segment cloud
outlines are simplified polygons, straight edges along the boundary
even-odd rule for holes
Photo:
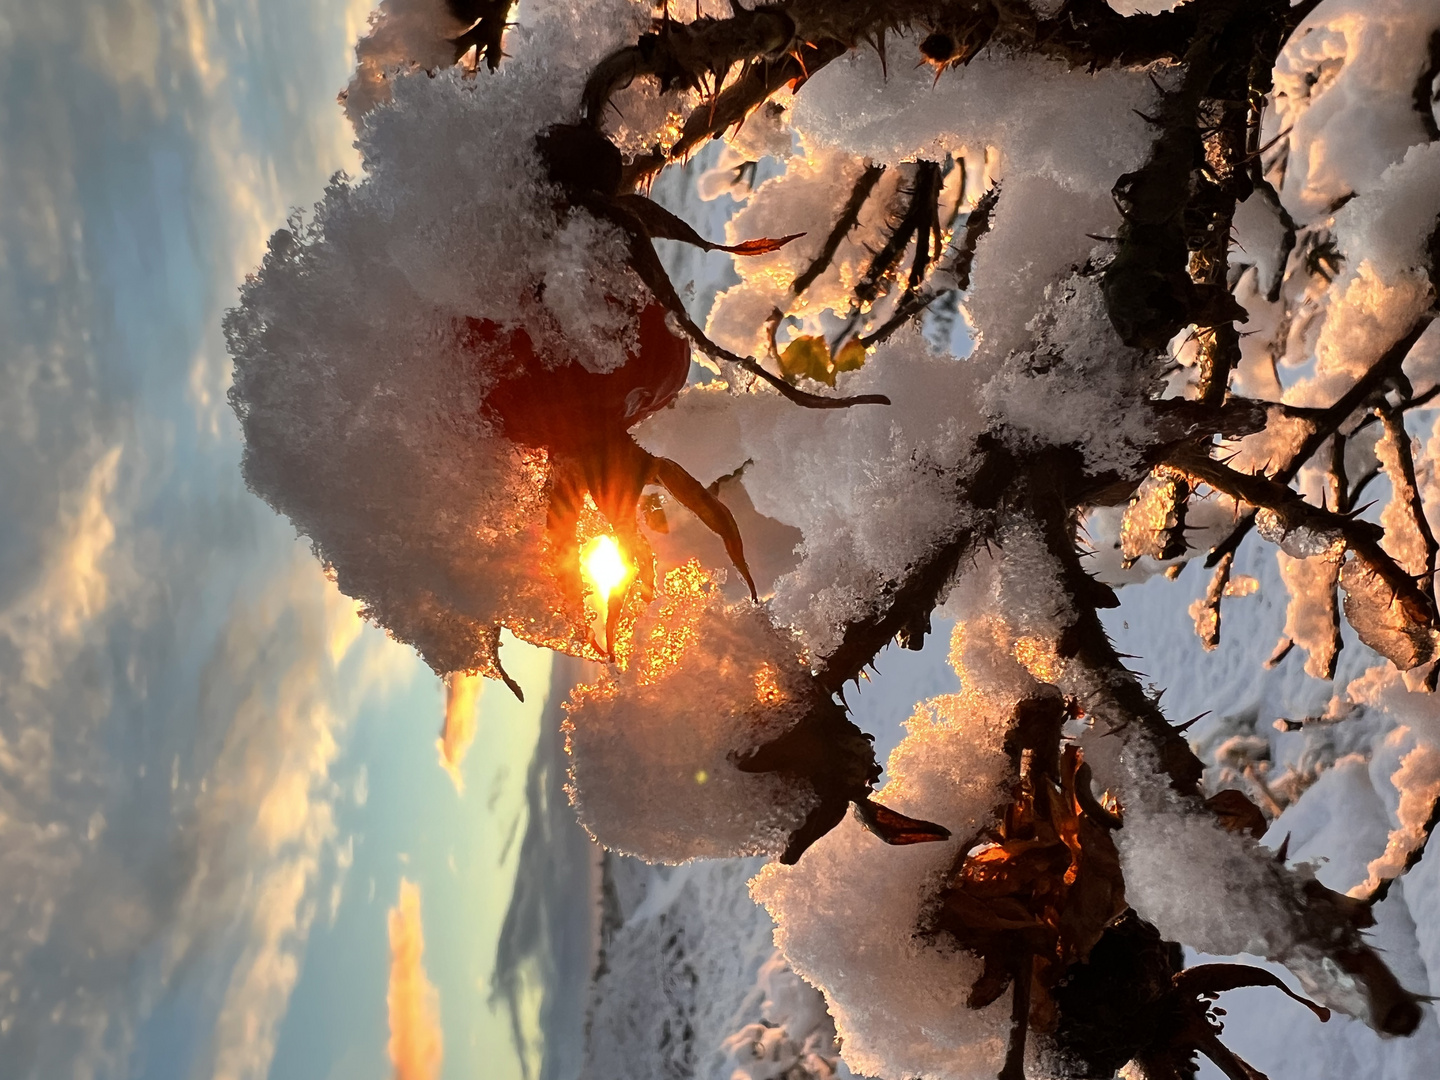
[[[388,916],[391,959],[387,998],[390,1032],[388,1050],[396,1080],[437,1080],[443,1059],[443,1036],[440,1025],[438,992],[428,978],[423,966],[424,943],[421,916],[421,894],[418,886],[402,878],[398,901]]]
[[[437,741],[440,763],[450,777],[458,793],[463,793],[464,786],[461,768],[464,758],[476,735],[478,712],[478,700],[481,690],[482,676],[457,671],[447,676],[444,681],[446,697],[445,714],[441,736]]]
[[[348,659],[363,673],[370,654],[390,645],[377,633],[351,637],[343,627],[355,618],[353,609],[320,574],[298,543],[288,572],[273,575],[264,589],[239,601],[210,659],[201,691],[201,724],[223,735],[214,760],[204,772],[180,837],[192,854],[193,870],[171,920],[166,967],[167,983],[180,970],[228,941],[233,961],[220,979],[221,1001],[207,1056],[198,1066],[214,1080],[246,1080],[266,1076],[324,883],[333,891],[345,869],[350,841],[341,842],[335,808],[349,795],[331,772],[355,702],[365,691],[363,682],[348,688],[347,655],[333,652],[335,639],[348,636],[357,645]]]

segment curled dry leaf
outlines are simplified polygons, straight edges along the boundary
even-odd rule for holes
[[[1234,789],[1225,789],[1205,800],[1204,805],[1227,831],[1247,833],[1257,840],[1263,838],[1268,828],[1268,823],[1262,811],[1241,791]]]
[[[1001,809],[998,827],[961,853],[939,897],[932,927],[980,957],[985,967],[970,991],[969,1007],[984,1008],[1013,985],[1016,1003],[1009,1061],[1021,1061],[1027,1030],[1054,1032],[1059,1014],[1051,992],[1069,966],[1084,959],[1112,921],[1127,910],[1118,853],[1110,834],[1111,821],[1092,821],[1076,791],[1083,764],[1079,749],[1072,746],[1058,751],[1060,729],[1067,715],[1065,702],[1056,694],[1022,702],[1016,711],[1010,748],[1020,766],[1012,800]]]
[[[1391,661],[1402,671],[1409,670],[1435,658],[1436,637],[1431,616],[1406,597],[1397,595],[1381,575],[1362,558],[1358,556],[1346,562],[1340,574],[1340,584],[1345,593],[1343,604],[1346,617],[1364,643]]]

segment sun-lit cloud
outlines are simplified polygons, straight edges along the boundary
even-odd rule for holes
[[[443,1059],[443,1037],[440,1025],[438,992],[427,976],[423,964],[424,941],[421,914],[421,894],[418,886],[402,877],[398,902],[389,912],[388,920],[391,961],[387,997],[390,1033],[388,1050],[395,1080],[437,1080]]]
[[[444,720],[441,735],[437,742],[440,763],[449,776],[458,793],[463,793],[464,785],[461,767],[465,756],[475,737],[478,717],[478,700],[482,686],[482,676],[457,671],[447,676],[444,681],[446,699]]]
[[[258,594],[240,597],[211,658],[201,696],[201,724],[223,735],[214,759],[192,787],[195,800],[184,834],[194,847],[194,869],[171,921],[169,973],[230,938],[238,952],[226,978],[211,1040],[208,1074],[214,1080],[248,1080],[266,1075],[321,896],[328,896],[330,907],[353,852],[350,838],[342,838],[336,819],[338,804],[350,795],[333,775],[338,749],[363,688],[342,676],[347,664],[363,672],[371,652],[395,647],[375,632],[352,639],[352,653],[336,656],[332,647],[344,621],[354,616],[297,543],[288,572],[275,574]]]

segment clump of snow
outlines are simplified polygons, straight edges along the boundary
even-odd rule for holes
[[[821,696],[792,642],[772,627],[763,609],[747,602],[727,607],[713,584],[695,563],[668,572],[653,605],[635,625],[632,651],[623,670],[611,670],[597,684],[574,691],[566,725],[571,762],[569,790],[581,822],[605,847],[652,861],[681,862],[691,859],[781,852],[818,799],[808,780],[787,775],[741,771],[737,762],[790,730],[819,704]]]
[[[1157,386],[1160,371],[1149,353],[1124,346],[1108,317],[1098,275],[1077,273],[1045,289],[1045,307],[1025,326],[1033,344],[1026,350],[1013,352],[984,392],[983,404],[991,418],[1004,424],[1007,436],[1019,446],[1077,446],[1082,450],[1087,466],[1097,472],[1113,469],[1129,472],[1141,465],[1144,450],[1154,438],[1153,416],[1146,407]]]
[[[1287,608],[1284,634],[1306,653],[1305,671],[1314,678],[1333,678],[1339,646],[1337,589],[1343,553],[1312,558],[1296,557],[1281,550],[1277,555],[1281,574],[1290,598]]]
[[[634,313],[648,302],[643,287],[626,265],[624,243],[616,228],[576,209],[563,215],[536,151],[536,135],[553,123],[572,120],[592,62],[627,39],[641,10],[625,0],[601,6],[541,5],[510,32],[515,58],[471,81],[452,68],[432,78],[422,71],[391,76],[394,100],[367,113],[358,134],[365,175],[357,181],[337,175],[310,220],[297,215],[272,237],[268,254],[226,322],[235,371],[231,399],[246,435],[244,467],[249,485],[307,536],[341,587],[396,637],[417,647],[436,671],[477,670],[494,675],[498,624],[532,640],[563,644],[571,635],[563,601],[542,569],[548,463],[542,453],[523,451],[493,431],[481,415],[486,392],[505,371],[504,349],[476,349],[471,328],[487,321],[502,329],[523,327],[543,360],[607,372],[623,364],[634,343]],[[421,6],[382,9],[378,29]]]
[[[1092,73],[1069,70],[1062,61],[990,51],[976,56],[965,66],[947,70],[938,81],[929,67],[906,69],[896,63],[884,73],[875,51],[862,48],[818,72],[796,96],[791,123],[805,138],[886,163],[925,157],[942,160],[946,152],[968,147],[976,151],[995,146],[1009,164],[1053,179],[1069,190],[1080,190],[1088,178],[1106,177],[1105,202],[1116,177],[1143,161],[1152,136],[1147,122],[1130,111],[1153,103],[1157,91],[1144,72],[1114,69]]]
[[[449,67],[457,62],[455,40],[470,26],[455,15],[449,0],[382,0],[369,17],[369,31],[355,46],[357,69],[342,98],[347,116],[357,125],[363,116],[379,105],[390,101],[393,80],[415,68],[432,72]]]
[[[1284,962],[1316,998],[1353,1016],[1367,1016],[1367,1001],[1351,979],[1320,954],[1292,913],[1290,871],[1252,841],[1225,831],[1215,819],[1183,804],[1172,792],[1152,783],[1158,765],[1131,741],[1121,775],[1097,769],[1097,779],[1116,792],[1124,808],[1125,826],[1115,833],[1130,905],[1165,937],[1214,954],[1247,953]],[[1098,765],[1101,754],[1092,753],[1086,759]]]
[[[1344,534],[1337,528],[1307,524],[1291,524],[1284,515],[1268,508],[1263,508],[1256,513],[1255,522],[1256,531],[1264,539],[1279,546],[1283,552],[1294,558],[1335,557],[1345,548]]]
[[[1432,301],[1425,244],[1440,218],[1440,145],[1427,142],[1410,98],[1415,74],[1423,67],[1424,46],[1435,21],[1423,8],[1389,0],[1381,5],[1338,3],[1322,5],[1294,38],[1276,67],[1279,119],[1294,121],[1282,195],[1299,221],[1334,213],[1333,240],[1345,262],[1323,301],[1323,319],[1314,342],[1315,374],[1288,389],[1285,400],[1300,404],[1328,405],[1415,323]]]
[[[1275,66],[1275,113],[1269,124],[1275,134],[1289,128],[1290,149],[1282,200],[1301,223],[1315,219],[1341,198],[1373,189],[1382,172],[1411,146],[1429,141],[1413,102],[1414,80],[1427,63],[1427,41],[1436,24],[1432,6],[1401,0],[1329,0],[1310,14],[1288,41]]]
[[[1380,515],[1380,523],[1385,533],[1383,547],[1395,558],[1397,563],[1418,581],[1429,571],[1425,540],[1408,501],[1401,493],[1408,483],[1402,464],[1402,454],[1409,449],[1412,463],[1418,458],[1424,460],[1418,451],[1423,448],[1402,445],[1414,442],[1402,425],[1399,431],[1393,433],[1387,429],[1376,445],[1376,454],[1380,467],[1391,483],[1392,493]]]
[[[1440,748],[1422,743],[1406,753],[1390,780],[1399,795],[1397,811],[1399,826],[1389,834],[1383,854],[1367,864],[1365,881],[1351,889],[1351,895],[1361,896],[1368,895],[1385,879],[1396,878],[1404,871],[1407,861],[1428,839],[1426,830],[1440,800]]]
[[[1006,723],[971,695],[950,695],[923,704],[907,724],[907,736],[891,755],[886,769],[890,779],[876,797],[896,811],[944,823],[956,839],[908,847],[887,847],[850,818],[815,844],[795,867],[768,864],[752,882],[752,892],[777,921],[776,943],[795,970],[823,991],[841,1040],[844,1062],[857,1073],[879,1076],[922,1076],[936,1080],[977,1080],[994,1076],[1004,1055],[1009,1006],[1008,998],[979,1011],[966,1007],[967,995],[982,966],[977,958],[924,933],[928,905],[967,839],[992,820],[995,806],[1003,800],[1010,765],[1002,747]]]
[[[812,656],[824,656],[837,645],[846,623],[872,610],[880,587],[920,560],[964,521],[965,510],[952,495],[968,469],[974,436],[979,432],[977,373],[968,366],[935,356],[912,331],[878,347],[862,369],[840,377],[839,388],[844,393],[884,392],[893,403],[823,411],[798,408],[769,392],[725,397],[713,390],[690,387],[671,408],[656,414],[635,430],[646,449],[695,467],[701,481],[746,464],[740,478],[757,512],[802,531],[802,559],[798,568],[778,581],[772,610],[777,622],[795,627]]]
[[[657,147],[668,150],[678,138],[684,117],[700,101],[696,92],[673,89],[663,92],[653,79],[638,79],[615,93],[605,119],[605,131],[613,143],[627,155],[645,154]]]
[[[1175,477],[1162,473],[1153,473],[1140,486],[1132,497],[1123,517],[1120,536],[1123,556],[1126,564],[1132,564],[1146,556],[1158,559],[1166,558],[1169,545],[1168,535],[1179,525],[1176,502],[1179,481]]]

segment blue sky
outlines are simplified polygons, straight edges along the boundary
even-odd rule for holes
[[[410,653],[359,621],[288,526],[242,488],[220,316],[289,207],[315,202],[331,172],[356,165],[335,93],[344,83],[370,0],[0,0],[0,327],[0,889],[0,1077],[384,1077],[386,916],[402,874],[421,885],[431,977],[442,992],[447,1076],[519,1076],[506,1016],[488,1004],[490,967],[515,868],[508,835],[524,826],[524,772],[536,739],[549,662],[539,655],[506,658],[534,692],[525,711],[488,692],[462,800],[438,766],[434,741],[443,710],[439,682]]]

